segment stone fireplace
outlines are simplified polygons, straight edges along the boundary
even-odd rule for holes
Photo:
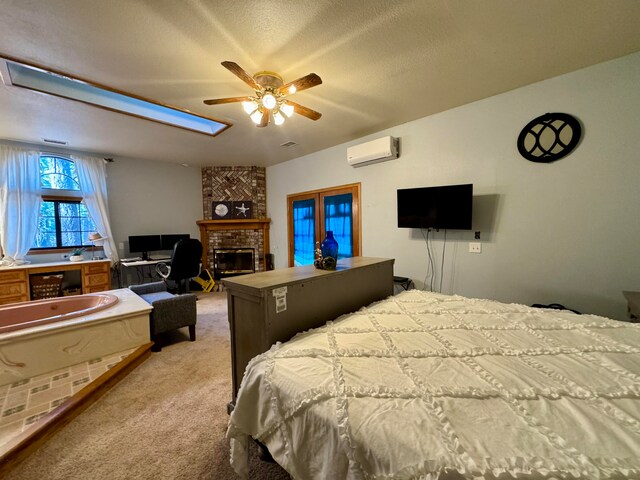
[[[253,271],[264,271],[266,267],[269,250],[269,226],[270,220],[266,218],[266,176],[264,167],[203,167],[202,172],[203,219],[197,222],[200,230],[203,247],[203,263],[213,274],[216,270],[215,263],[215,251],[223,249],[253,249]],[[252,208],[251,218],[228,218],[220,219],[213,211],[213,203],[251,202]]]

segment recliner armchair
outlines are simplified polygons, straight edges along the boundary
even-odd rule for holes
[[[175,295],[168,292],[164,281],[160,281],[139,285],[133,285],[128,288],[138,295],[153,307],[150,317],[150,328],[151,340],[155,343],[152,347],[152,351],[159,352],[162,348],[159,342],[158,334],[188,326],[190,341],[194,342],[196,338],[195,331],[195,327],[197,318],[196,303],[196,294],[187,294]]]

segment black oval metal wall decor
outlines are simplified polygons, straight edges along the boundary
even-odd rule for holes
[[[547,113],[529,122],[518,135],[517,146],[520,153],[525,159],[539,163],[549,163],[561,159],[570,153],[578,145],[582,130],[579,121],[571,115],[563,113]]]

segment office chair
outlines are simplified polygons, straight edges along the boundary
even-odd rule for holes
[[[196,239],[191,238],[178,241],[174,246],[171,260],[169,265],[161,263],[156,266],[156,271],[165,281],[172,280],[176,283],[178,294],[188,292],[188,284],[190,279],[200,274],[201,266],[202,245],[200,241]]]

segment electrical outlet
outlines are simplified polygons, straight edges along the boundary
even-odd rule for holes
[[[470,242],[469,245],[469,252],[472,253],[481,253],[482,250],[480,242]]]

